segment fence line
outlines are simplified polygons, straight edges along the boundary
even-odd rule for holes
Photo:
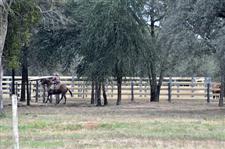
[[[193,78],[195,77],[165,77],[162,84],[161,91],[160,99],[170,100],[177,99],[200,99],[204,100],[209,101],[212,96],[212,91],[211,78],[199,77]],[[122,85],[122,99],[131,99],[132,93],[134,94],[134,99],[150,99],[150,87],[149,82],[147,78],[131,77],[124,77]],[[70,88],[73,93],[75,98],[91,98],[91,82],[84,78],[78,78],[74,76],[61,76],[61,82],[67,84],[68,88]],[[38,77],[40,76],[30,76],[29,78],[30,82],[29,82],[32,100],[33,98],[38,102],[38,98],[42,97],[44,93],[43,89],[38,81],[39,78],[45,78],[50,76]],[[109,98],[116,99],[117,91],[116,81],[111,78],[106,83],[106,91]],[[3,76],[3,95],[9,97],[10,93],[11,85],[11,76]],[[17,76],[15,77],[16,83],[15,82],[16,89],[16,93],[20,96],[21,81],[21,77]]]

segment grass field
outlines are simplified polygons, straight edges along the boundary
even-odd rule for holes
[[[172,103],[163,102],[157,103],[150,103],[146,101],[131,103],[127,101],[118,107],[114,105],[115,101],[110,101],[111,105],[104,107],[97,107],[89,105],[89,101],[77,101],[71,101],[66,105],[46,105],[36,104],[29,107],[25,106],[19,107],[19,123],[20,145],[21,149],[28,149],[32,148],[39,149],[143,149],[149,149],[153,148],[160,149],[177,149],[187,148],[194,149],[220,149],[225,148],[225,108],[219,108],[216,103],[207,104],[203,101],[199,102],[187,101],[175,101]],[[11,105],[5,106],[5,115],[0,117],[0,149],[12,149]]]

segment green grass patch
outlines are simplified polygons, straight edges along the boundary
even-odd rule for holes
[[[1,125],[0,123],[0,132],[7,132],[12,129],[11,128],[10,126]]]
[[[38,148],[53,148],[64,147],[64,142],[62,141],[53,141],[49,140],[43,141],[45,140],[39,141],[33,140],[29,140],[27,141],[21,141],[21,146],[23,147]]]
[[[73,134],[66,134],[65,133],[64,138],[68,139],[66,138],[71,139],[80,139],[84,138],[84,135],[75,133]]]
[[[111,130],[120,129],[128,128],[133,125],[128,123],[124,123],[120,122],[122,123],[118,123],[114,122],[116,123],[104,123],[99,125],[99,128],[108,129],[113,129]]]
[[[64,124],[60,125],[56,125],[55,128],[58,130],[68,130],[73,131],[78,130],[83,128],[83,126],[79,124]]]
[[[203,124],[194,122],[190,122],[164,121],[149,121],[147,122],[139,123],[141,122],[122,123],[116,123],[118,122],[110,123],[106,123],[100,124],[98,129],[111,130],[113,131],[110,133],[116,133],[116,134],[120,133],[121,136],[134,137],[142,137],[146,138],[150,137],[153,138],[174,139],[197,139],[201,140],[206,139],[213,139],[218,140],[225,141],[225,127],[224,125],[206,124],[208,123]]]
[[[0,120],[6,118],[6,116],[5,112],[0,112]]]
[[[7,140],[1,139],[0,142],[0,149],[1,147],[6,148],[11,147],[12,143],[12,140]]]
[[[20,131],[27,131],[31,129],[51,129],[54,125],[54,123],[42,120],[37,120],[23,124],[20,123],[19,128]]]

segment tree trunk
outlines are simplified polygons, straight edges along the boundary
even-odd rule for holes
[[[219,106],[222,107],[223,105],[223,100],[224,96],[225,92],[224,94],[225,85],[224,87],[225,81],[225,65],[223,60],[221,60],[220,64],[221,78],[221,86],[220,93]]]
[[[97,88],[96,92],[97,102],[96,106],[101,106],[101,83],[97,82],[96,83],[96,90]]]
[[[27,92],[27,104],[29,107],[31,98],[30,93],[30,86],[28,76],[28,67],[27,69],[26,78],[26,82],[27,88],[26,86]]]
[[[159,102],[159,96],[160,90],[157,90],[162,86],[158,86],[157,83],[156,66],[154,63],[155,55],[156,54],[152,54],[152,59],[153,59],[150,65],[151,78],[150,76],[149,79],[150,79],[151,93],[150,102]],[[155,8],[154,4],[155,6],[155,1],[153,0],[151,2],[152,9],[150,11],[151,16],[150,21],[151,36],[153,41],[153,43],[157,42],[155,40],[155,14],[154,10]],[[156,48],[155,46],[157,45],[153,45],[153,47]],[[155,49],[152,51],[155,52],[153,51],[157,49]]]
[[[152,79],[150,80],[151,92],[150,102],[159,102],[158,96],[157,93],[158,95],[157,84],[157,79],[155,74],[151,76],[153,77],[149,79]]]
[[[224,79],[221,78],[221,89],[220,93],[219,106],[222,107],[223,107],[224,103],[223,105],[224,92],[224,87],[225,89],[224,85],[224,81],[225,83]]]
[[[3,6],[0,6],[0,21],[1,19],[0,26],[1,26],[0,29],[0,112],[4,111],[3,110],[3,98],[2,85],[3,73],[2,58],[3,51],[6,37],[8,25],[8,13],[4,10]]]
[[[224,71],[223,76],[224,80],[223,85],[224,83],[223,88],[224,86],[223,91],[223,95],[225,98],[225,63],[224,65]],[[222,78],[221,77],[221,79],[222,79]],[[221,90],[222,90],[222,89],[221,88]]]
[[[98,88],[98,84],[96,80],[94,83],[95,87],[94,96],[94,104],[97,104],[98,92],[97,93]]]
[[[158,82],[157,87],[157,92],[156,96],[158,96],[156,98],[158,102],[160,97],[160,92],[161,86]]]
[[[122,87],[122,76],[118,76],[117,79],[117,88],[118,92],[117,97],[117,101],[116,105],[120,105],[121,104],[121,100],[122,94],[121,95],[122,91],[121,93]]]
[[[26,56],[25,51],[26,51],[25,48],[22,48],[22,75],[21,90],[21,96],[20,101],[25,102],[26,100],[26,78],[27,70],[26,61],[25,54]]]
[[[15,94],[15,69],[12,69],[12,87],[11,88],[12,94]]]
[[[157,84],[153,81],[155,83],[150,83],[151,89],[151,93],[150,102],[158,102],[157,95]]]
[[[30,105],[30,98],[31,100],[30,95],[29,87],[28,72],[28,64],[27,60],[28,56],[27,58],[28,54],[27,56],[28,50],[28,46],[27,48],[26,46],[22,48],[23,59],[22,60],[22,81],[21,96],[21,100],[19,101],[26,101],[26,97],[25,99],[26,95],[25,94],[27,93],[27,105]],[[27,89],[27,92],[26,91]]]
[[[91,88],[92,86],[91,95],[91,104],[94,104],[95,96],[94,98],[95,94],[95,82],[93,80],[92,83]]]
[[[157,101],[159,101],[161,88],[163,80],[163,70],[161,70],[158,83],[157,86]]]
[[[26,81],[24,72],[24,68],[22,66],[22,76],[21,89],[21,96],[20,101],[25,102],[26,98],[25,99],[26,87]]]
[[[104,105],[108,105],[107,95],[106,92],[105,87],[105,83],[103,81],[102,86],[102,88],[104,101]]]
[[[0,115],[2,113],[3,109],[3,96],[2,87],[3,73],[3,68],[1,64],[0,66]],[[0,57],[0,63],[1,63],[2,57]]]

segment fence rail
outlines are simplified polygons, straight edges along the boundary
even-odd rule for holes
[[[162,84],[160,98],[161,100],[182,99],[191,99],[195,100],[199,99],[204,100],[209,100],[213,96],[218,96],[212,94],[212,85],[211,78],[200,77],[196,78],[192,77],[165,77]],[[147,78],[129,77],[124,77],[122,85],[122,98],[130,99],[132,90],[133,88],[134,99],[150,99],[150,87],[149,82]],[[68,88],[70,88],[75,98],[90,98],[91,94],[91,82],[84,78],[79,78],[72,76],[61,76],[61,82],[67,84]],[[46,78],[51,76],[29,76],[29,84],[31,95],[31,97],[37,99],[38,97],[42,97],[43,89],[38,80],[41,78]],[[109,98],[116,99],[117,95],[117,85],[115,79],[110,79],[105,82],[106,88],[106,92]],[[5,97],[11,94],[11,76],[3,76],[3,94]],[[16,81],[15,86],[18,96],[20,95],[21,83],[21,77],[17,76],[15,77]]]

